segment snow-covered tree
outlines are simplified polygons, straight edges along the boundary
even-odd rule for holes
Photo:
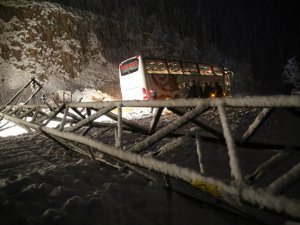
[[[293,58],[288,59],[287,63],[284,67],[284,70],[282,74],[283,78],[284,78],[284,82],[290,84],[296,90],[300,90],[300,73],[299,62],[297,61],[295,56],[291,57]]]

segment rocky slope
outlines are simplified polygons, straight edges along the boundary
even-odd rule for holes
[[[96,16],[88,12],[64,8],[57,4],[20,1],[10,1],[0,0],[0,88],[2,93],[17,89],[29,80],[31,76],[37,78],[44,86],[45,92],[50,92],[62,89],[69,89],[73,90],[77,88],[90,87],[101,89],[113,83],[117,84],[117,65],[109,62],[103,54],[103,45],[97,36],[95,25],[97,25],[97,29],[101,29],[101,25],[96,24]]]

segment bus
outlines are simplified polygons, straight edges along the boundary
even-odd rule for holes
[[[224,96],[232,96],[231,84],[231,80],[233,73],[227,68],[223,66],[191,61],[173,60],[143,57],[141,55],[137,55],[126,60],[120,63],[119,68],[119,75],[121,92],[123,100],[147,100],[151,99],[151,93],[156,93],[156,99],[172,99],[180,96],[180,87],[184,82],[189,83],[192,79],[198,86],[199,84],[202,88],[205,83],[215,83],[216,81],[221,85]]]

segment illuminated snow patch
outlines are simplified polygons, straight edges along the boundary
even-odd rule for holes
[[[133,107],[125,107],[123,108],[122,109],[122,116],[127,119],[139,119],[148,117],[152,116],[155,110],[154,108],[151,113],[151,108]]]
[[[0,121],[0,137],[4,137],[20,135],[20,134],[29,133],[26,130],[20,127],[15,124],[4,119]]]

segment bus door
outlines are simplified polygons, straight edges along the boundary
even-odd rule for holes
[[[171,74],[170,73],[165,60],[153,59],[144,59],[145,61],[144,66],[145,64],[145,69],[146,73],[145,73],[147,85],[149,91],[155,91],[158,99],[164,99],[173,98],[174,95],[174,91],[178,89],[177,81],[177,77]]]

